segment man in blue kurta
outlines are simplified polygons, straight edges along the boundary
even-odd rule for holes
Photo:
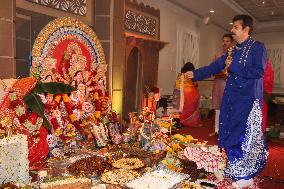
[[[207,78],[225,69],[227,69],[228,77],[222,101],[220,112],[220,126],[218,143],[219,147],[225,150],[228,158],[228,164],[224,173],[236,181],[232,184],[236,187],[243,187],[253,185],[253,178],[262,171],[267,160],[268,153],[262,130],[262,110],[261,112],[263,93],[263,76],[265,68],[266,49],[263,44],[253,39],[250,35],[253,28],[253,21],[251,17],[247,15],[238,15],[233,18],[233,27],[231,31],[237,43],[236,46],[221,57],[209,65],[198,69],[192,72],[187,72],[186,76],[196,81]]]

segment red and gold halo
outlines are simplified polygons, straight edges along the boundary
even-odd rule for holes
[[[86,65],[85,70],[93,72],[98,65],[99,64],[105,64],[105,58],[102,46],[95,33],[89,26],[78,20],[73,18],[67,17],[56,19],[44,27],[38,36],[34,44],[32,51],[32,63],[31,74],[40,76],[44,75],[53,74],[51,73],[43,73],[43,70],[56,70],[61,74],[63,65],[64,53],[66,52],[67,48],[70,43],[76,43],[80,47],[82,54],[86,59]],[[45,59],[53,59],[52,63],[53,62],[57,62],[54,64],[45,64]],[[69,70],[70,65],[64,63],[65,70]],[[47,68],[48,65],[51,68]]]

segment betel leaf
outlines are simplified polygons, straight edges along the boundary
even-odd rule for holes
[[[77,89],[69,85],[59,82],[51,82],[45,83],[38,81],[36,84],[36,85],[32,91],[32,92],[36,94],[37,93],[41,94],[42,93],[59,94],[63,94],[70,93],[76,90],[78,90]]]
[[[46,93],[55,94],[65,94],[70,93],[76,90],[76,88],[66,84],[58,82],[52,82],[44,83],[40,81],[39,80],[36,84],[36,85],[33,90],[24,97],[25,104],[26,104],[29,109],[33,112],[37,113],[39,116],[43,118],[43,125],[49,130],[51,129],[51,125],[47,118],[46,118],[44,113],[45,109],[45,106],[38,94]]]
[[[51,128],[51,126],[48,120],[45,116],[44,113],[45,107],[44,103],[43,103],[38,95],[32,92],[30,92],[24,97],[24,101],[26,105],[31,111],[36,113],[41,117],[43,118],[43,124],[49,131]]]

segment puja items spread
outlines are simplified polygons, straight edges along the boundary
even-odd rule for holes
[[[135,189],[150,189],[148,188],[155,189],[161,189],[159,188],[167,189],[171,188],[175,185],[188,178],[189,178],[189,176],[185,174],[175,173],[167,171],[161,170],[156,170],[158,171],[148,172],[141,177],[131,181],[125,185],[127,186],[127,187]]]
[[[96,176],[100,176],[106,169],[110,169],[111,167],[111,166],[104,158],[96,156],[92,156],[94,157],[89,157],[81,159],[77,161],[71,165],[67,168],[69,172],[70,173],[74,175]]]
[[[113,167],[121,169],[136,169],[144,167],[144,164],[140,159],[136,158],[122,158],[118,160],[116,160],[112,163]]]
[[[193,182],[187,181],[181,183],[175,188],[178,189],[204,189],[204,187],[199,184]]]
[[[75,178],[71,177],[73,178],[69,178],[62,180],[58,180],[50,182],[48,182],[40,184],[40,188],[43,189],[78,189],[90,189],[91,187],[91,179],[85,178]]]
[[[113,170],[103,173],[101,177],[101,180],[106,183],[113,184],[123,185],[136,178],[140,176],[141,175],[137,172],[132,170],[122,169],[115,169],[117,170]]]
[[[141,162],[147,166],[153,166],[153,165],[158,163],[160,160],[164,158],[165,154],[164,152],[156,153],[147,152],[140,148],[132,145],[127,144],[124,144],[120,145],[112,146],[108,151],[108,155],[112,156],[111,158],[117,160],[123,158],[137,158],[144,161]],[[142,167],[144,167],[145,166],[143,165]]]

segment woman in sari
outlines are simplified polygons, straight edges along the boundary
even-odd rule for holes
[[[268,102],[271,95],[273,89],[274,77],[274,72],[271,64],[269,59],[267,57],[266,62],[266,67],[264,72],[263,81],[263,93],[264,91],[263,97],[264,95],[263,102],[262,112],[263,116],[263,132],[266,133],[267,120],[268,106]]]
[[[197,127],[201,126],[200,116],[199,105],[200,99],[200,95],[198,91],[198,85],[190,80],[186,79],[183,74],[187,72],[187,71],[191,71],[195,69],[193,64],[189,62],[188,62],[182,67],[181,71],[176,80],[174,92],[174,96],[175,102],[174,104],[179,111],[180,113],[180,122],[183,126],[188,127]]]

